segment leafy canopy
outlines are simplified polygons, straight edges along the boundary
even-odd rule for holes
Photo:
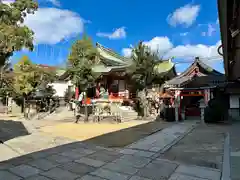
[[[32,14],[37,10],[38,6],[38,4],[32,0],[15,0],[15,2],[14,2],[9,5],[2,3],[0,3],[0,66],[3,66],[6,60],[12,55],[14,51],[18,51],[25,47],[26,48],[32,51],[34,47],[33,42],[33,38],[34,32],[30,29],[27,26],[23,25],[24,19],[27,15],[28,14]]]
[[[76,86],[80,86],[81,90],[85,90],[88,86],[93,84],[94,83],[97,76],[92,70],[94,64],[96,64],[99,55],[97,50],[93,45],[91,38],[90,38],[85,35],[84,35],[82,39],[77,41],[72,45],[70,54],[68,58],[68,65],[69,63],[68,71],[73,82]]]
[[[18,94],[27,94],[27,95],[36,89],[40,84],[44,82],[46,85],[54,80],[54,78],[55,72],[50,71],[44,68],[32,63],[30,59],[26,56],[23,56],[18,63],[14,65],[14,72],[15,76],[14,79],[14,84],[13,84],[15,89]]]
[[[130,74],[132,78],[132,80],[135,84],[136,88],[140,90],[144,89],[147,85],[151,83],[153,79],[156,75],[154,69],[155,66],[160,60],[156,53],[152,52],[149,47],[140,42],[137,46],[132,49],[132,55],[131,60],[132,58],[132,63],[130,67],[128,69],[128,74]]]

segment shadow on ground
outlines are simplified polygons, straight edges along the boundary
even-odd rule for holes
[[[163,129],[168,127],[174,123],[159,121],[153,121],[147,123],[128,128],[113,132],[92,138],[85,141],[87,143],[94,144],[105,147],[110,148],[121,148],[126,146],[143,138],[150,135],[160,131]]]
[[[99,136],[82,142],[73,142],[73,140],[61,137],[49,137],[49,135],[44,136],[42,133],[37,137],[34,133],[30,136],[26,136],[25,142],[19,140],[19,138],[8,141],[6,145],[19,154],[19,156],[5,161],[0,162],[0,179],[12,179],[31,180],[42,179],[71,180],[76,179],[92,172],[105,163],[111,162],[123,155],[115,150],[98,146],[96,145],[102,145],[106,147],[122,147],[147,136],[147,135],[151,134],[171,125],[173,123],[159,122],[155,121],[126,129]],[[15,129],[20,128],[18,129],[25,127],[20,123],[18,123],[19,127],[11,127]],[[40,144],[45,144],[45,149]],[[34,135],[35,139],[29,139]],[[86,163],[92,163],[92,165],[86,165]],[[120,142],[124,140],[124,143]],[[50,145],[46,145],[47,142]]]
[[[28,131],[22,123],[18,121],[6,120],[0,120],[0,143],[2,143],[8,140],[21,136],[29,135]]]
[[[19,156],[5,161],[0,162],[0,179],[33,180],[48,180],[52,179],[59,180],[80,180],[81,177],[94,171],[107,163],[114,161],[123,155],[115,149],[106,148],[96,145],[101,145],[107,147],[122,147],[163,129],[174,124],[175,123],[161,122],[154,121],[126,129],[99,136],[82,142],[74,142],[72,140],[61,137],[54,137],[54,138],[41,134],[30,141],[24,142],[24,145],[19,142],[9,143],[8,146],[17,145],[15,151],[19,152]],[[106,179],[129,179],[127,172],[133,170],[126,167],[124,173],[125,173],[124,178],[120,177],[112,172],[112,177]],[[92,178],[90,177],[83,180],[101,180],[95,176]],[[106,175],[111,171],[103,170],[99,173]],[[194,146],[198,146],[201,141],[196,141]],[[188,154],[187,149],[185,154],[197,156],[199,154]],[[43,151],[41,143],[46,145]],[[176,150],[180,153],[181,148]],[[34,136],[34,132],[31,136],[26,136],[29,137]],[[161,169],[155,170],[153,171],[161,171]],[[189,143],[193,143],[190,139]],[[47,147],[46,143],[50,143]],[[198,137],[202,135],[197,134]],[[121,171],[117,170],[115,171],[119,172]]]

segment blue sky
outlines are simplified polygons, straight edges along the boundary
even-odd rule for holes
[[[166,1],[152,0],[145,1],[133,0],[123,0],[119,1],[105,0],[83,0],[39,0],[39,11],[34,15],[28,16],[24,23],[35,31],[35,39],[36,47],[34,52],[29,52],[25,50],[17,53],[11,58],[14,63],[24,54],[29,56],[34,62],[43,64],[56,65],[62,65],[66,60],[72,43],[81,36],[84,31],[92,38],[94,42],[98,42],[105,46],[114,50],[120,54],[127,56],[129,55],[129,49],[132,45],[136,45],[140,40],[143,41],[153,49],[165,54],[166,57],[175,57],[174,62],[176,62],[177,71],[180,72],[186,68],[195,56],[200,56],[208,64],[220,71],[223,72],[223,66],[221,58],[217,53],[217,47],[221,44],[220,37],[216,0],[170,0]]]

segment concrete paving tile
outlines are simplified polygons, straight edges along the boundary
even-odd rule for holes
[[[86,157],[93,159],[98,160],[105,162],[110,162],[115,160],[121,156],[121,154],[115,153],[108,151],[110,152],[106,151],[99,151],[101,152],[97,152],[92,154]]]
[[[85,175],[87,176],[83,176],[82,178],[75,179],[78,180],[107,180],[107,179],[96,176],[89,175]]]
[[[76,162],[71,162],[69,163],[64,164],[60,166],[59,167],[59,168],[64,169],[77,174],[84,175],[88,173],[92,172],[96,170],[96,168],[94,168],[94,167],[83,164],[75,163]]]
[[[104,165],[105,164],[107,163],[102,161],[92,159],[90,158],[84,157],[78,160],[75,160],[75,162],[79,163],[84,164],[95,167],[100,167]]]
[[[239,168],[240,170],[240,157],[238,156],[232,156],[230,157],[231,167],[231,176],[234,180],[235,177],[235,179],[239,178],[240,180],[240,173]]]
[[[58,166],[59,164],[48,160],[46,159],[38,159],[33,161],[32,161],[28,163],[30,166],[35,167],[37,168],[45,171]]]
[[[73,159],[73,160],[78,159],[85,156],[86,154],[80,152],[74,151],[68,151],[60,153],[61,156],[63,156]]]
[[[154,155],[156,153],[145,151],[138,151],[132,155],[137,156],[146,157],[150,157]]]
[[[61,163],[65,163],[73,161],[72,160],[72,159],[65,156],[64,156],[57,154],[55,155],[53,155],[46,157],[46,159],[54,162]]]
[[[154,146],[156,147],[152,147],[148,150],[150,151],[157,152],[163,149],[165,147],[158,147]]]
[[[21,177],[26,178],[37,174],[41,172],[41,170],[30,166],[28,165],[20,165],[13,168],[8,169],[13,173]]]
[[[49,178],[44,176],[38,175],[34,176],[33,176],[29,178],[25,179],[26,180],[52,180]]]
[[[7,171],[0,171],[0,179],[3,180],[20,180],[23,179]]]
[[[133,175],[138,172],[139,169],[135,168],[134,167],[123,164],[111,163],[109,163],[107,164],[101,168],[107,169],[113,171],[114,171],[126,174]]]
[[[97,176],[110,180],[125,180],[129,179],[129,176],[125,174],[120,173],[111,171],[104,169],[100,168],[90,174]]]
[[[0,162],[0,170],[5,170],[11,168],[12,168],[15,166],[11,164],[7,161],[8,162]]]
[[[18,166],[19,165],[28,163],[28,162],[33,160],[34,159],[29,156],[24,155],[24,156],[17,157],[9,160],[8,163],[15,165],[13,166]]]
[[[177,162],[171,161],[164,159],[156,159],[151,162],[152,163],[161,165],[160,166],[164,165],[163,166],[167,164],[168,165],[172,165],[176,167],[180,164]]]
[[[171,177],[167,180],[208,180],[210,179],[201,178],[187,175],[176,173],[172,174]],[[220,180],[218,179],[213,179],[216,180]]]
[[[124,149],[120,151],[120,153],[128,155],[131,155],[139,151],[132,149]]]
[[[162,161],[163,162],[154,163],[150,163],[139,171],[137,174],[138,175],[142,177],[143,177],[156,180],[161,179],[168,179],[175,170],[177,166],[176,164],[166,162]]]
[[[132,166],[133,167],[137,168],[141,168],[148,164],[151,160],[152,159],[148,158],[137,156],[125,155],[120,158],[114,161],[114,163],[116,163],[120,165]]]
[[[78,148],[77,148],[69,150],[70,151],[72,151],[76,153],[82,154],[84,156],[92,154],[98,151],[86,148],[80,147]]]
[[[221,172],[215,169],[205,168],[196,166],[192,166],[180,165],[176,170],[175,172],[177,173],[193,176],[205,179],[216,180],[220,179],[221,173]]]
[[[153,180],[151,179],[138,176],[133,176],[128,180]]]
[[[147,150],[155,152],[157,152],[161,150],[165,147],[170,144],[176,139],[178,138],[185,133],[189,131],[192,127],[192,125],[182,124],[176,124],[159,132],[149,136],[127,147],[131,149]]]
[[[48,177],[51,179],[58,180],[74,180],[80,177],[80,176],[76,174],[63,169],[58,168],[54,168],[50,170],[45,172],[41,173],[41,175]]]
[[[48,156],[50,156],[58,153],[55,151],[54,151],[47,149],[48,150],[44,150],[32,153],[30,156],[34,159],[44,158]]]

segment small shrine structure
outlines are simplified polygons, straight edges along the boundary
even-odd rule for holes
[[[177,113],[184,119],[189,116],[201,116],[201,108],[204,105],[200,104],[203,98],[206,106],[208,103],[208,101],[214,97],[214,89],[220,84],[225,83],[225,75],[215,70],[206,64],[197,57],[196,57],[194,61],[184,72],[172,79],[168,81],[164,84],[164,91],[169,91],[173,93],[175,97],[174,105],[178,111]]]

